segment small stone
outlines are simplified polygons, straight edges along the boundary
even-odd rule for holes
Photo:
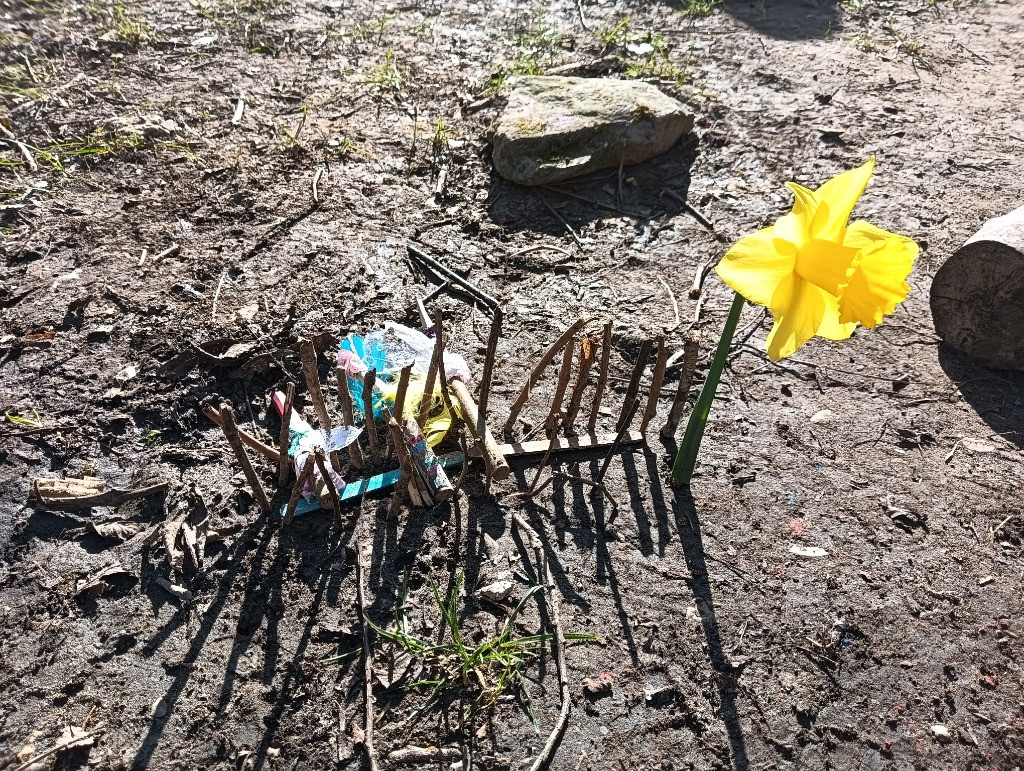
[[[937,740],[944,742],[948,742],[952,740],[952,737],[948,728],[941,724],[936,724],[931,726],[931,731]]]
[[[816,424],[826,424],[832,422],[835,415],[831,410],[819,410],[810,418],[810,422]]]
[[[480,588],[476,594],[481,598],[496,603],[501,602],[508,598],[514,587],[514,583],[509,580],[499,580]]]
[[[652,84],[636,81],[547,76],[522,77],[514,87],[504,111],[495,124],[493,162],[500,176],[523,185],[551,184],[600,169],[640,163],[669,149],[678,139],[692,130],[694,117],[680,102],[664,94]]]

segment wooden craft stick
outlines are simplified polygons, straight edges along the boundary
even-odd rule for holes
[[[285,388],[285,396],[281,418],[281,427],[279,437],[279,487],[284,487],[288,480],[291,465],[288,453],[290,445],[290,433],[289,429],[293,406],[295,389],[294,383],[289,381]]]
[[[245,430],[236,427],[238,436],[243,443],[271,460],[275,463],[279,463],[280,455],[278,450],[262,442],[246,432]],[[204,414],[219,427],[223,428],[223,421],[219,411],[211,405],[204,406]]]
[[[626,421],[632,419],[632,415],[627,416],[630,406],[639,393],[641,385],[643,374],[650,356],[651,340],[645,340],[641,345],[639,353],[630,378],[623,404],[623,408],[615,429],[620,432],[626,425]]]
[[[355,426],[353,401],[349,387],[347,372],[344,368],[338,367],[336,371],[338,386],[339,405],[341,410],[344,423],[348,426]],[[365,465],[363,455],[357,440],[348,445],[347,449],[351,466],[357,469],[363,469]]]
[[[487,469],[489,478],[500,480],[506,479],[510,475],[511,470],[502,453],[492,433],[480,417],[478,408],[473,399],[466,384],[459,380],[452,380],[450,385],[452,394],[469,429],[481,444],[483,449],[483,456]],[[480,425],[484,425],[482,434],[476,433]]]
[[[244,449],[235,420],[233,410],[229,404],[224,402],[220,408],[221,426],[224,434],[235,455],[252,490],[255,499],[263,512],[267,514],[270,510],[270,501]]]
[[[649,424],[656,414],[658,401],[665,374],[668,355],[668,347],[663,336],[657,340],[658,351],[654,368],[646,406],[642,417],[640,429],[642,433],[646,433]]]
[[[311,342],[306,341],[300,345],[300,357],[303,371],[305,376],[308,392],[322,430],[329,433],[333,427],[324,399],[319,378],[316,351]]]
[[[502,430],[506,435],[511,434],[512,430],[519,415],[544,372],[555,356],[591,319],[587,318],[578,320],[560,335],[544,353],[529,375],[512,406],[508,417]]]
[[[591,410],[588,423],[588,431],[593,432],[595,431],[600,408],[607,382],[609,373],[612,330],[612,322],[607,322],[604,327],[601,348],[601,359],[598,378],[591,406]]]
[[[492,321],[483,365],[478,406],[480,424],[477,428],[477,433],[483,433],[483,425],[486,421],[490,390],[493,377],[493,371],[496,359],[496,349],[501,334],[503,319],[503,313],[499,306],[493,309]]]
[[[376,369],[371,369],[365,372],[362,391],[364,419],[371,452],[372,461],[376,466],[381,463],[380,445],[373,410],[373,389],[376,382]]]
[[[689,331],[684,338],[684,344],[683,360],[676,394],[666,423],[661,430],[661,436],[668,438],[674,436],[680,422],[685,407],[697,361],[699,350],[699,333],[695,331]]]
[[[587,385],[594,356],[593,340],[585,333],[581,341],[577,372],[577,378],[574,385],[565,421],[565,430],[567,435],[574,433],[574,423],[581,407],[583,394]]]
[[[575,336],[567,342],[563,352],[563,358],[555,391],[549,413],[545,421],[545,428],[549,433],[555,430],[561,415],[562,406],[571,376],[573,357],[575,350]]]

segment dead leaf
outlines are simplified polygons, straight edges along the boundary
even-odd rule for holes
[[[112,587],[106,580],[116,575],[133,575],[130,571],[118,564],[114,564],[106,567],[88,576],[77,581],[75,596],[84,596],[89,599],[96,599]]]

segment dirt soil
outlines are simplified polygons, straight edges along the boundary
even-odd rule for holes
[[[429,580],[446,590],[465,572],[461,613],[470,640],[491,636],[509,611],[473,593],[509,558],[519,598],[536,576],[510,518],[518,512],[542,532],[565,629],[601,637],[567,650],[573,711],[553,769],[1010,769],[1024,767],[1024,519],[1019,508],[1024,441],[1024,378],[975,366],[939,344],[928,311],[929,282],[942,261],[984,222],[1022,203],[1024,7],[1009,0],[732,2],[697,17],[668,2],[373,2],[369,0],[219,0],[73,3],[54,0],[0,0],[2,131],[0,425],[0,764],[12,769],[54,745],[69,726],[95,731],[91,745],[49,755],[32,768],[233,769],[359,768],[365,762],[351,740],[363,714],[359,658],[323,664],[321,659],[358,648],[353,543],[368,541],[369,618],[387,626],[404,598],[414,629],[428,637],[440,629]],[[355,531],[340,532],[327,514],[304,516],[282,533],[277,512],[261,516],[219,431],[200,408],[213,395],[232,401],[243,425],[273,443],[279,426],[266,394],[287,377],[302,385],[297,343],[317,340],[329,403],[337,404],[329,358],[340,336],[370,332],[388,318],[420,325],[415,303],[439,282],[406,259],[410,238],[501,300],[506,313],[491,408],[499,423],[536,356],[576,317],[614,320],[611,394],[598,428],[610,431],[641,343],[662,333],[676,349],[696,311],[689,291],[698,267],[789,208],[786,179],[812,185],[875,154],[879,169],[856,214],[921,242],[910,298],[887,324],[839,344],[819,339],[777,366],[762,353],[770,321],[762,308],[746,307],[690,493],[666,485],[674,443],[657,438],[679,375],[670,375],[648,443],[619,454],[605,479],[618,508],[578,481],[523,499],[535,464],[516,460],[514,476],[487,491],[475,463],[455,504],[387,518],[387,499],[365,502]],[[550,190],[521,189],[493,175],[486,133],[508,90],[507,76],[528,72],[652,78],[696,111],[696,134],[659,159]],[[478,769],[518,769],[535,756],[559,714],[559,685],[548,653],[526,671],[537,726],[508,698],[461,730],[458,702],[416,717],[424,692],[378,680],[376,748],[382,767],[405,745],[470,746]],[[191,598],[166,590],[171,576],[161,542],[143,543],[155,524],[177,515],[191,488],[206,499],[214,528],[201,570],[179,579]],[[168,480],[170,492],[118,506],[57,514],[29,502],[31,479],[96,474],[118,489]],[[480,372],[489,319],[462,297],[445,292],[438,297],[455,348]],[[702,303],[700,381],[731,299],[712,275]],[[554,372],[531,400],[517,437],[545,418]],[[556,469],[591,478],[600,455],[559,456]],[[532,601],[518,624],[527,633],[543,629],[541,610]],[[610,673],[611,691],[586,697],[583,680]],[[274,467],[257,461],[266,488],[277,491]]]

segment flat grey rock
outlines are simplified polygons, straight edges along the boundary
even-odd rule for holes
[[[681,137],[692,130],[694,117],[679,101],[666,95],[653,85],[636,81],[546,76],[522,77],[514,87],[506,107],[495,126],[493,141],[493,162],[500,176],[523,185],[551,184],[597,170],[642,162],[667,150]]]

